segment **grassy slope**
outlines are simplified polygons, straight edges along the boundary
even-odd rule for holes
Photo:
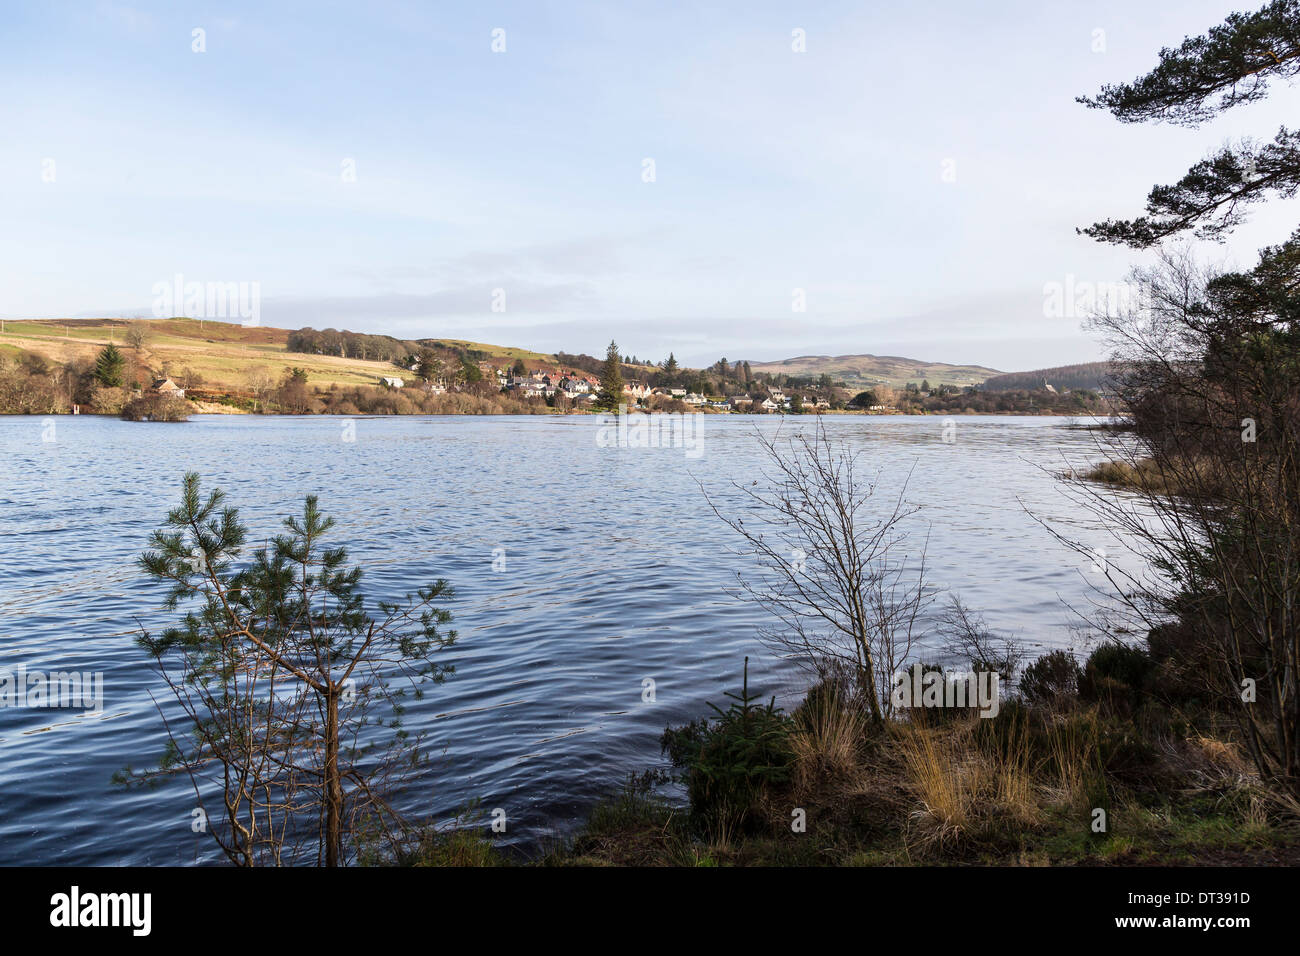
[[[146,321],[151,333],[143,351],[142,361],[155,369],[167,364],[174,373],[187,366],[202,374],[207,387],[241,388],[254,372],[268,372],[278,380],[289,367],[306,368],[311,384],[376,385],[383,376],[398,374],[392,363],[286,352],[289,330],[266,327],[250,327],[208,320],[167,319]],[[122,348],[128,321],[107,319],[6,320],[0,339],[0,350],[11,354],[25,349],[61,363],[78,357],[91,359],[110,339]],[[551,357],[525,350],[451,339],[437,339],[443,343],[478,349],[503,360],[547,361]]]
[[[851,388],[864,388],[880,384],[901,387],[910,382],[918,383],[927,379],[933,384],[969,385],[978,384],[1001,372],[978,366],[962,366],[926,362],[900,357],[863,354],[838,356],[803,356],[775,362],[751,363],[753,372],[782,373],[792,375],[813,375],[829,374],[834,379],[842,379]]]
[[[255,372],[268,372],[278,380],[289,367],[305,367],[312,384],[377,384],[380,377],[395,374],[391,363],[285,352],[289,330],[267,327],[245,327],[238,324],[177,318],[146,321],[151,333],[141,360],[155,370],[166,364],[174,373],[187,366],[199,371],[208,387],[241,389]],[[933,384],[975,385],[1000,372],[977,366],[957,366],[896,357],[852,356],[806,356],[778,362],[751,364],[754,371],[818,375],[825,372],[857,389],[884,382],[897,387],[927,379]],[[22,348],[62,363],[76,357],[91,358],[110,340],[122,346],[129,321],[114,319],[43,319],[39,320],[6,320],[0,339],[0,352],[13,354]],[[507,364],[521,357],[532,366],[556,364],[555,356],[519,348],[431,336],[422,341],[479,350]]]

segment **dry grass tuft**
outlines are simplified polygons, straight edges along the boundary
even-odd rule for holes
[[[1048,729],[1048,739],[1055,784],[1051,789],[1055,802],[1083,813],[1097,807],[1108,805],[1106,780],[1100,752],[1100,729],[1096,714],[1091,713],[1072,719],[1057,718]]]
[[[807,792],[828,781],[835,781],[851,789],[859,777],[862,766],[861,751],[868,729],[868,720],[858,709],[844,705],[834,693],[810,696],[807,703],[797,714],[797,730],[789,737],[794,756],[794,780],[796,793]]]
[[[897,749],[901,756],[908,787],[918,803],[909,816],[924,844],[941,847],[965,840],[1005,835],[1039,825],[1044,817],[1039,798],[1041,793],[1028,730],[1023,724],[1016,724],[998,744],[981,744],[977,734],[980,717],[934,726],[908,724],[897,730]]]
[[[981,761],[962,754],[951,736],[926,727],[912,725],[900,730],[898,741],[907,773],[920,805],[909,817],[916,824],[923,841],[940,847],[959,840],[972,828],[977,811],[977,801],[985,783]]]

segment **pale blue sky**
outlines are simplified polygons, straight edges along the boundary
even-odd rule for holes
[[[1273,136],[1297,96],[1288,88],[1203,130],[1122,125],[1072,99],[1150,68],[1159,49],[1257,4],[1200,0],[890,4],[694,3],[6,3],[0,9],[0,314],[7,316],[150,315],[153,285],[178,273],[195,282],[260,282],[262,323],[468,338],[540,349],[599,352],[612,336],[630,353],[690,361],[869,352],[1016,369],[1099,358],[1076,318],[1044,317],[1045,282],[1117,282],[1141,256],[1076,236],[1073,228],[1110,215],[1135,215],[1152,183],[1169,182],[1229,136]],[[1266,210],[1213,256],[1248,265],[1259,245],[1284,239],[1296,219],[1294,202]],[[206,53],[192,53],[192,29],[206,30]],[[793,289],[805,289],[807,312],[791,311]],[[506,52],[491,52],[493,29],[505,29]],[[806,31],[806,53],[791,50],[793,29]],[[493,289],[505,289],[505,313],[491,311]],[[642,182],[643,159],[655,160],[656,182]],[[356,182],[341,177],[344,160],[355,161]],[[1094,30],[1104,30],[1105,52],[1094,52]]]

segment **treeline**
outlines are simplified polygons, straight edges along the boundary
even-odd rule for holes
[[[89,405],[93,387],[93,366],[88,362],[52,363],[34,353],[24,351],[10,356],[0,355],[0,414],[52,414],[67,413],[79,400]]]
[[[1086,389],[1094,391],[1101,390],[1112,370],[1111,362],[1101,361],[997,375],[986,380],[981,387],[988,391],[1031,390],[1042,389],[1045,382],[1058,390],[1067,389]]]
[[[989,392],[977,388],[927,396],[904,392],[898,406],[901,412],[985,414],[1051,414],[1055,415],[1108,414],[1108,407],[1101,394],[1090,389],[1075,389],[1066,394],[1054,393],[1044,389],[1021,389]]]
[[[255,413],[304,415],[313,414],[351,415],[462,414],[531,414],[551,412],[551,407],[541,400],[521,400],[501,394],[494,384],[483,381],[462,382],[449,391],[438,391],[423,383],[413,382],[400,388],[361,385],[347,386],[335,383],[324,388],[310,384],[306,371],[298,367],[287,371],[280,382],[254,381],[249,391],[243,394],[220,396],[219,400]]]
[[[362,360],[391,362],[395,366],[409,371],[414,369],[423,361],[433,360],[435,368],[454,372],[464,363],[474,364],[492,357],[487,351],[433,339],[403,340],[387,335],[363,333],[332,329],[317,330],[309,326],[289,333],[286,346],[287,351],[308,354],[331,355]]]
[[[932,387],[927,382],[920,385],[910,383],[902,389],[880,386],[857,393],[847,404],[852,409],[871,409],[908,414],[1048,414],[1066,415],[1087,414],[1109,414],[1109,406],[1102,394],[1088,389],[1076,389],[1067,393],[1053,392],[1042,388],[989,391],[979,386],[956,386],[944,384]]]
[[[421,339],[416,343],[420,349],[432,349],[436,352],[454,356],[460,360],[474,362],[485,361],[491,357],[490,353],[481,349],[471,348],[458,344],[431,339]]]
[[[289,333],[287,344],[287,351],[308,354],[333,355],[345,358],[379,361],[401,362],[417,352],[419,347],[416,343],[404,341],[385,335],[353,332],[329,328],[318,331],[308,326]]]
[[[484,391],[469,389],[435,394],[418,387],[391,389],[367,386],[333,386],[327,390],[319,391],[308,401],[305,413],[341,415],[471,414],[486,415],[519,415],[552,413],[555,409],[542,399],[521,400],[499,393],[494,387]]]
[[[669,358],[658,365],[649,378],[649,384],[658,387],[683,387],[690,391],[708,395],[725,395],[748,394],[760,400],[769,396],[773,389],[806,391],[828,399],[848,399],[847,393],[837,394],[845,385],[824,374],[818,377],[790,375],[779,373],[753,372],[748,361],[729,362],[725,357],[703,369],[681,368],[671,353]]]
[[[797,390],[807,393],[811,397],[823,398],[841,408],[850,396],[843,383],[824,374],[819,376],[797,376],[780,373],[754,373],[748,361],[730,361],[724,357],[706,368],[687,368],[678,363],[671,352],[668,358],[656,364],[626,361],[630,356],[621,356],[620,374],[624,381],[645,383],[653,388],[678,388],[705,396],[726,397],[747,394],[760,402],[770,396],[774,389]],[[599,376],[604,373],[606,361],[589,355],[557,352],[556,359],[563,365]]]
[[[574,354],[561,351],[555,353],[557,364],[585,372],[592,375],[600,375],[604,366],[604,361],[584,353]],[[623,374],[627,377],[635,377],[636,373],[644,371],[623,364]]]
[[[63,363],[54,362],[36,353],[21,351],[7,357],[0,353],[0,414],[70,414],[75,409],[93,413],[118,415],[131,420],[182,421],[194,410],[188,401],[172,396],[152,394],[145,390],[155,377],[168,377],[168,369],[157,373],[139,358],[138,350],[122,350],[111,344],[104,347],[94,359],[82,358]],[[203,381],[198,374],[187,368],[171,375],[185,387],[193,387]]]
[[[131,350],[121,350],[111,345],[104,348],[95,359],[78,358],[64,363],[52,361],[36,353],[23,350],[7,356],[0,353],[0,414],[70,414],[75,406],[109,414],[119,414],[131,400],[134,392],[148,385],[155,373]]]

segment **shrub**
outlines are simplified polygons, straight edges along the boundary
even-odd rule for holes
[[[202,497],[197,473],[184,477],[181,507],[171,511],[138,562],[150,579],[166,587],[165,607],[176,615],[175,624],[156,635],[143,630],[136,639],[175,699],[174,716],[164,719],[164,751],[155,767],[121,770],[113,779],[127,788],[151,788],[176,777],[188,778],[211,825],[205,831],[232,864],[244,866],[308,863],[342,865],[383,845],[396,854],[407,838],[407,817],[394,807],[390,797],[429,761],[422,733],[408,731],[401,720],[408,704],[453,674],[453,665],[434,659],[455,640],[450,611],[437,604],[454,596],[447,582],[440,579],[394,602],[377,601],[380,617],[371,617],[361,588],[362,568],[348,566],[346,548],[321,544],[334,525],[309,494],[300,514],[283,520],[284,532],[254,551],[244,549],[250,533],[219,490]]]
[[[926,724],[936,724],[954,720],[964,719],[976,710],[973,694],[974,688],[970,688],[966,698],[968,706],[963,707],[953,706],[923,706],[924,690],[921,698],[914,698],[907,707],[900,708],[899,715],[905,714],[911,721]],[[947,699],[949,684],[959,676],[948,673],[941,665],[922,661],[917,661],[903,673],[903,679],[910,684],[914,679],[913,675],[919,670],[922,680],[929,674],[940,675],[935,688]],[[986,666],[985,670],[994,670],[994,667]]]
[[[1147,680],[1153,694],[1166,703],[1181,707],[1205,708],[1220,702],[1216,697],[1208,693],[1204,675],[1211,672],[1213,661],[1209,651],[1208,642],[1203,639],[1194,625],[1184,621],[1174,621],[1151,628],[1146,638],[1153,669]]]
[[[939,619],[940,632],[945,636],[945,649],[951,656],[968,661],[973,672],[997,672],[1002,683],[1009,685],[1013,682],[1024,654],[1024,647],[1017,641],[997,634],[988,628],[981,615],[968,609],[957,595],[952,595]]]
[[[682,769],[693,818],[700,823],[717,826],[722,829],[743,828],[752,820],[757,802],[767,787],[788,782],[794,756],[790,739],[795,723],[776,705],[774,696],[767,705],[756,705],[757,696],[749,694],[746,657],[742,695],[725,694],[733,700],[727,711],[709,703],[717,718],[702,718],[677,728],[667,727],[661,741],[662,749],[676,767]]]
[[[104,414],[120,414],[125,406],[130,400],[130,392],[124,388],[103,386],[97,383],[91,388],[90,395],[91,403],[95,411]]]
[[[384,841],[377,836],[366,848],[359,858],[360,864],[373,866],[456,867],[494,867],[508,865],[508,861],[485,833],[483,812],[475,802],[460,810],[451,828],[427,826],[415,828],[404,844],[391,851],[384,846]]]
[[[1145,682],[1152,665],[1151,657],[1141,648],[1116,642],[1108,642],[1100,646],[1089,656],[1084,673],[1114,679],[1127,686],[1140,689]]]
[[[124,420],[133,421],[174,422],[187,421],[190,413],[194,410],[192,405],[183,399],[168,396],[154,395],[147,395],[129,401],[123,406],[120,414]]]
[[[1071,653],[1065,650],[1055,650],[1025,667],[1018,685],[1024,698],[1032,703],[1054,703],[1077,696],[1081,671],[1077,662]]]
[[[1079,694],[1081,698],[1114,707],[1137,709],[1141,704],[1153,666],[1153,661],[1147,652],[1140,648],[1115,642],[1108,642],[1098,647],[1090,656],[1079,679]]]

